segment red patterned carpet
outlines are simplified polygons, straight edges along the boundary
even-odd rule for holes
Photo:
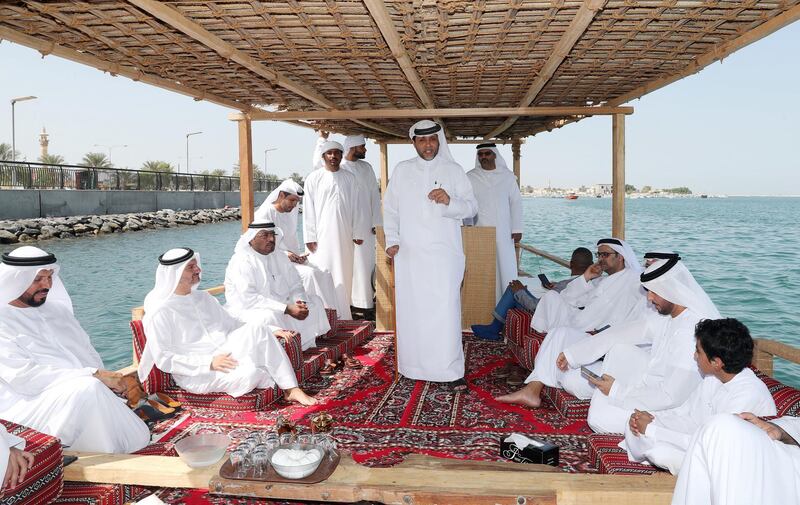
[[[163,423],[155,429],[165,434],[153,451],[174,454],[171,445],[187,435],[211,430],[229,433],[236,442],[250,430],[270,430],[279,414],[296,421],[301,432],[309,431],[310,419],[320,412],[328,412],[335,420],[335,436],[343,449],[351,452],[356,461],[369,466],[389,466],[399,463],[405,455],[414,452],[443,457],[479,460],[499,460],[499,440],[505,435],[515,431],[548,440],[560,447],[561,468],[569,472],[595,472],[587,460],[587,435],[592,432],[584,422],[564,418],[548,403],[535,410],[496,403],[493,396],[507,392],[510,388],[494,373],[508,361],[504,344],[480,341],[467,334],[464,339],[469,392],[453,393],[445,385],[402,379],[392,382],[392,366],[391,333],[377,335],[357,351],[357,357],[365,366],[359,370],[346,369],[329,378],[314,377],[305,384],[305,388],[322,402],[314,407],[280,404],[271,410],[260,412],[226,412],[204,409],[191,409],[178,420]],[[159,490],[159,495],[168,503],[237,503],[209,496],[196,490]]]

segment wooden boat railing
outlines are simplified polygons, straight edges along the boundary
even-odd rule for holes
[[[547,252],[527,244],[518,241],[515,245],[519,275],[525,277],[532,277],[531,274],[521,269],[521,255],[522,251],[526,251],[551,261],[559,265],[569,269],[570,268],[569,261]]]

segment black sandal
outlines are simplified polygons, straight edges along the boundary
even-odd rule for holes
[[[456,380],[448,383],[450,387],[454,392],[459,393],[467,391],[469,389],[468,384],[463,377]]]

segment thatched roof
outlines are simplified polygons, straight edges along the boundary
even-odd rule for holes
[[[568,106],[618,106],[687,75],[800,18],[800,0],[718,1],[645,0],[529,1],[512,0],[300,1],[133,1],[3,2],[0,6],[0,37],[106,70],[248,112],[254,107],[291,111]],[[445,119],[449,135],[461,137],[524,137],[577,118],[571,114],[525,117],[465,117]],[[413,119],[326,120],[314,123],[339,132],[362,131],[374,137],[402,136]]]

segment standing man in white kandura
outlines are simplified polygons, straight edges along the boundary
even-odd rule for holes
[[[508,168],[507,164],[494,143],[478,144],[476,151],[475,168],[467,173],[478,204],[478,212],[471,224],[478,226],[495,227],[496,257],[496,301],[498,301],[510,283],[518,278],[518,268],[514,243],[521,241],[523,228],[522,221],[522,200],[516,177]]]
[[[347,170],[341,170],[340,166],[344,149],[342,145],[334,141],[325,141],[320,149],[324,167],[313,171],[306,179],[304,188],[305,194],[303,221],[304,240],[307,248],[311,253],[309,261],[332,274],[337,300],[335,308],[340,319],[352,319],[350,310],[353,276],[354,250],[356,246],[361,247],[368,231],[364,216],[358,212],[360,196],[355,176]]]
[[[399,372],[408,378],[431,381],[450,382],[454,391],[466,391],[461,325],[461,305],[460,288],[464,273],[465,261],[462,244],[461,221],[477,214],[477,202],[463,168],[452,159],[441,125],[429,120],[423,120],[413,125],[408,133],[419,156],[398,164],[393,171],[384,200],[384,215],[387,255],[394,260],[395,278],[397,348]]]
[[[351,304],[355,307],[361,309],[372,309],[374,305],[374,288],[372,282],[372,275],[376,262],[375,228],[382,225],[381,202],[379,185],[372,166],[364,160],[367,152],[364,135],[353,135],[346,137],[344,144],[344,153],[345,157],[340,166],[352,173],[356,178],[359,184],[360,200],[358,211],[371,229],[364,237],[364,243],[359,247],[355,248],[353,269],[352,296]]]

